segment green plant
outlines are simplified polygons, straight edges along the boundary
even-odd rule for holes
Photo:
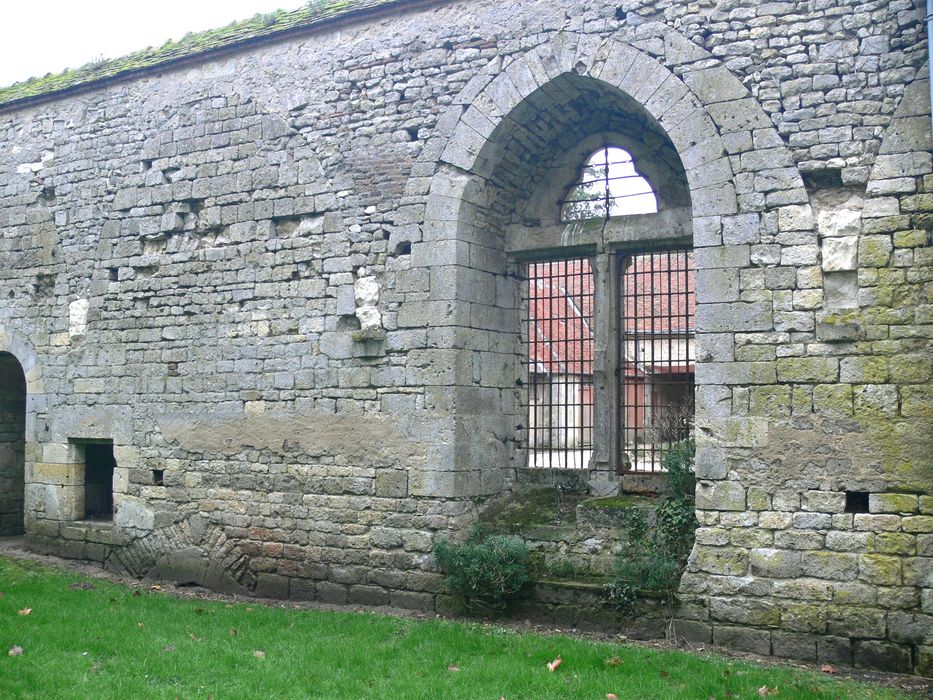
[[[509,598],[520,591],[529,578],[528,549],[522,540],[516,537],[500,535],[487,535],[475,528],[467,541],[457,544],[442,540],[436,546],[434,552],[438,562],[446,575],[446,585],[449,592],[460,598],[468,609],[483,610],[497,612],[503,610]]]
[[[628,518],[628,537],[616,559],[612,573],[605,586],[612,602],[624,608],[633,608],[637,602],[640,590],[664,594],[671,603],[692,546],[697,525],[694,506],[695,477],[693,471],[695,445],[692,440],[686,440],[674,445],[665,457],[665,466],[670,482],[670,489],[665,499],[656,509],[654,522],[650,524],[643,509],[632,509]]]

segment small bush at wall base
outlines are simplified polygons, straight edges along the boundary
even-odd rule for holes
[[[611,601],[620,607],[631,608],[637,603],[639,591],[650,591],[664,594],[671,603],[693,544],[697,525],[694,501],[695,478],[693,472],[695,444],[692,440],[685,440],[672,448],[665,458],[665,468],[670,478],[670,491],[662,504],[657,508],[655,522],[650,526],[643,512],[636,509],[629,515],[627,540],[616,559],[613,571],[605,586]]]
[[[499,535],[486,535],[477,529],[472,532],[469,540],[460,544],[441,541],[436,545],[434,552],[438,562],[446,575],[447,591],[460,598],[469,610],[500,612],[505,608],[508,599],[520,591],[529,578],[528,551],[523,541],[515,537]]]

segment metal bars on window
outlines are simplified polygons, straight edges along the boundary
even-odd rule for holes
[[[527,436],[528,467],[583,468],[588,466],[592,452],[594,424],[593,358],[594,354],[593,314],[594,294],[593,276],[589,261],[583,257],[526,264],[523,295],[525,346],[525,358],[527,373]]]
[[[623,256],[619,268],[618,394],[620,398],[619,417],[619,466],[622,471],[663,471],[665,455],[673,444],[692,436],[694,419],[695,325],[695,281],[692,251],[685,249]]]

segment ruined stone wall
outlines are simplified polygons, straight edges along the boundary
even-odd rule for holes
[[[911,2],[627,2],[605,7],[542,1],[523,3],[457,2],[317,31],[0,114],[0,331],[27,339],[43,376],[43,397],[31,403],[25,456],[27,524],[34,545],[131,571],[267,595],[432,608],[440,579],[429,551],[436,536],[461,533],[486,503],[508,491],[521,460],[518,260],[565,247],[565,233],[548,227],[556,203],[539,193],[559,190],[574,148],[608,134],[638,146],[636,124],[645,125],[676,186],[659,218],[579,233],[574,249],[598,256],[598,299],[611,297],[610,255],[653,236],[652,243],[693,242],[697,264],[698,539],[682,589],[684,629],[691,637],[763,652],[930,672],[933,398],[931,394],[931,147],[922,12]],[[80,522],[80,457],[73,440],[112,440],[116,462],[114,524]],[[598,446],[602,489],[618,486],[610,444]],[[868,493],[869,513],[845,513],[847,492]],[[597,395],[601,436],[612,440],[606,391]],[[611,333],[598,325],[599,353],[610,353]]]

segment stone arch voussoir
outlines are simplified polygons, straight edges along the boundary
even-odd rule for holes
[[[25,335],[13,329],[0,325],[0,351],[4,351],[13,355],[21,365],[26,378],[28,396],[35,396],[44,394],[44,387],[40,362],[35,348]]]
[[[799,205],[808,203],[803,181],[773,123],[740,81],[708,53],[663,24],[640,27],[634,39],[614,37],[610,39],[566,31],[500,64],[498,58],[467,84],[441,122],[444,126],[427,152],[441,155],[434,167],[448,166],[466,176],[457,180],[463,191],[441,184],[444,199],[456,199],[466,192],[466,183],[474,178],[486,178],[495,162],[495,145],[488,140],[495,130],[509,119],[509,113],[527,97],[562,74],[571,73],[591,77],[623,91],[643,107],[668,135],[683,162],[690,191],[694,217],[727,217],[757,212],[753,198],[742,198],[735,185],[737,175],[761,169],[763,163],[774,163],[790,170],[783,174],[783,203]],[[431,222],[433,214],[450,210],[435,200],[435,182],[431,183],[424,220]]]

